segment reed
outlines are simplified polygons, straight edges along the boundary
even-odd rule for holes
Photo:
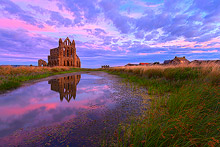
[[[0,93],[2,93],[6,91],[7,90],[13,89],[19,87],[22,83],[23,82],[35,79],[38,79],[47,77],[53,75],[65,73],[69,73],[79,71],[87,70],[88,69],[83,69],[67,67],[31,67],[23,66],[19,67],[5,66],[0,66]]]
[[[117,137],[113,140],[113,145],[122,146],[198,146],[220,146],[219,142],[220,138],[220,66],[216,64],[204,64],[202,65],[157,66],[123,67],[111,68],[106,72],[116,74],[130,81],[146,87],[148,89],[148,93],[151,98],[148,106],[148,110],[144,111],[143,116],[137,118],[131,121],[136,123],[119,125]]]

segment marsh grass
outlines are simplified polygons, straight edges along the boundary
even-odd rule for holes
[[[184,146],[220,146],[219,142],[220,138],[220,65],[209,65],[202,65],[164,66],[128,67],[122,67],[112,68],[107,71],[111,73],[116,74],[126,79],[131,82],[134,82],[142,86],[145,86],[148,90],[148,94],[152,97],[149,105],[149,109],[146,109],[142,117],[131,121],[131,124],[126,124],[120,125],[112,144],[115,146]]]
[[[68,73],[80,71],[86,71],[90,69],[83,69],[67,67],[29,67],[23,66],[19,67],[5,66],[0,66],[0,92],[3,92],[7,90],[13,89],[19,87],[22,83],[23,82],[31,80],[44,78],[50,76],[58,74]]]

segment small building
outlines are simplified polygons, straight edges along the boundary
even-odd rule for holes
[[[153,65],[159,65],[161,63],[157,62],[154,62]]]
[[[163,64],[170,64],[171,60],[165,60]]]
[[[106,69],[104,68],[109,68],[111,66],[107,65],[104,65],[100,67],[102,68]]]
[[[124,66],[138,66],[140,64],[133,64],[129,63]]]
[[[184,57],[186,56],[180,57],[174,56],[176,57],[172,60],[171,60],[169,64],[175,64],[173,65],[180,64],[188,64],[191,62],[189,61]]]
[[[139,63],[139,65],[144,66],[150,65],[150,63]]]

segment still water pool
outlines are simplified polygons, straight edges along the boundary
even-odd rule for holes
[[[143,88],[138,90],[123,82],[115,76],[100,72],[91,72],[89,73],[74,73],[57,77],[52,77],[48,80],[43,80],[37,83],[17,89],[9,93],[0,95],[0,146],[15,146],[19,145],[24,146],[68,146],[99,146],[102,140],[111,140],[113,134],[119,123],[128,122],[130,117],[137,116],[141,113],[142,103],[142,97],[139,93],[147,93]]]

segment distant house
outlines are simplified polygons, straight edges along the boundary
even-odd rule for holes
[[[103,65],[103,66],[100,67],[102,68],[109,68],[111,66],[107,65]]]
[[[153,65],[159,65],[161,63],[159,62],[154,62]]]
[[[184,57],[186,56],[180,57],[175,56],[175,58],[168,63],[171,64],[188,64],[191,62],[189,61]]]
[[[133,64],[129,63],[124,66],[138,66],[140,64]]]
[[[166,60],[165,59],[164,64],[168,64],[172,61],[170,60]]]
[[[139,65],[145,66],[150,65],[150,63],[139,63]]]

